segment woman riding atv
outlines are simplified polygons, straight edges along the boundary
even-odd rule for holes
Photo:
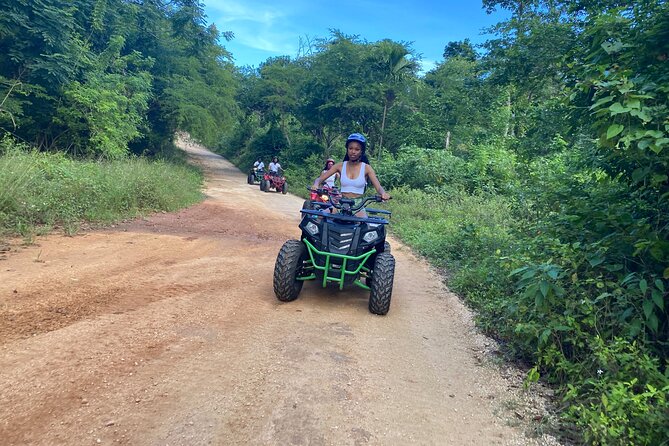
[[[380,184],[376,175],[365,154],[366,146],[366,138],[361,134],[357,133],[353,133],[346,139],[346,153],[343,162],[334,164],[329,170],[322,172],[320,176],[315,180],[313,185],[314,189],[320,188],[322,183],[332,176],[338,173],[340,174],[341,192],[343,197],[350,198],[356,200],[356,204],[360,201],[365,189],[368,179],[372,184],[378,193],[384,201],[390,199],[390,195],[386,192]],[[355,215],[362,217],[367,216],[363,209]]]
[[[269,167],[269,173],[272,175],[278,175],[280,170],[282,170],[282,167],[278,160],[279,159],[275,156],[269,164],[268,169]]]

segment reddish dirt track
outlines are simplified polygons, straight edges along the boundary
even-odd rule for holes
[[[278,303],[272,291],[272,273],[276,256],[284,240],[300,236],[297,226],[302,199],[295,196],[260,192],[258,187],[246,184],[245,175],[224,159],[190,142],[181,145],[206,172],[206,201],[179,212],[158,214],[103,230],[87,231],[71,238],[55,234],[38,238],[33,246],[15,247],[0,260],[0,443],[4,445],[40,444],[217,445],[492,445],[533,444],[513,422],[508,410],[519,397],[514,383],[505,379],[501,370],[489,360],[492,343],[474,330],[468,310],[442,286],[439,276],[398,242],[391,240],[397,264],[392,305],[387,317],[374,316],[367,311],[367,292],[361,289],[323,289],[312,282],[306,283],[297,302]]]

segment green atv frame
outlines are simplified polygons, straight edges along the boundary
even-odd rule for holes
[[[370,287],[360,281],[361,276],[364,276],[367,280],[370,269],[364,266],[368,259],[378,251],[374,249],[358,256],[354,256],[332,253],[318,250],[305,238],[303,241],[307,247],[307,251],[310,258],[310,265],[303,265],[302,272],[307,272],[314,269],[322,272],[322,286],[326,287],[329,282],[337,282],[341,291],[347,282],[347,275],[355,278],[352,283],[364,289],[369,291]],[[296,280],[304,281],[317,279],[316,272],[311,272],[311,275],[296,277]],[[340,269],[331,267],[333,258],[342,260]],[[315,261],[316,255],[325,259],[325,266],[319,266]],[[353,265],[352,269],[347,269],[347,265]]]

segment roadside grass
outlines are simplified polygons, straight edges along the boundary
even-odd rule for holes
[[[76,233],[83,222],[105,224],[158,211],[174,211],[202,200],[201,186],[203,179],[201,172],[183,162],[151,161],[144,158],[132,158],[110,161],[89,161],[73,160],[61,154],[28,151],[4,140],[0,148],[0,236],[21,236],[29,242],[34,235],[60,227],[68,234]]]
[[[495,309],[489,308],[490,296],[507,293],[510,283],[508,277],[495,265],[501,253],[506,252],[514,243],[513,231],[515,223],[509,201],[500,195],[481,194],[474,195],[462,190],[442,188],[429,191],[406,188],[396,188],[391,191],[393,199],[386,205],[392,212],[391,231],[446,274],[451,289],[461,295],[476,309],[490,311]]]

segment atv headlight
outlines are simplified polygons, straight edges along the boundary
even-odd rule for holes
[[[305,229],[310,235],[315,236],[319,231],[319,226],[312,222],[308,222],[305,226]]]
[[[370,243],[378,239],[379,237],[378,233],[375,231],[371,231],[364,234],[363,239],[365,242]]]

